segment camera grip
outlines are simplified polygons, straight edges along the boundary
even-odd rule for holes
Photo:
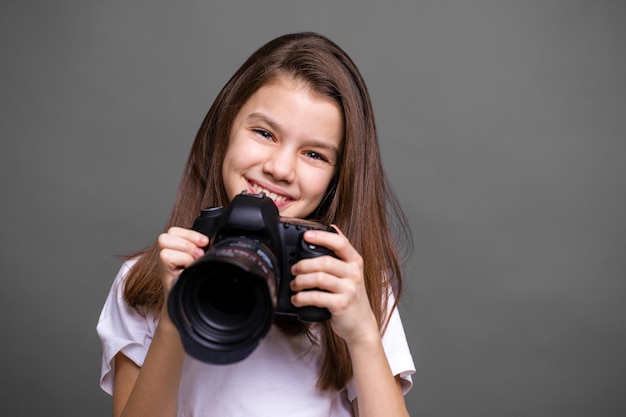
[[[328,309],[312,306],[305,306],[299,308],[297,313],[299,321],[308,322],[321,322],[329,320],[332,317]]]
[[[327,308],[312,306],[299,307],[297,313],[299,320],[307,322],[322,322],[330,319],[331,315]],[[299,245],[299,254],[298,252],[299,259],[312,258],[326,255],[336,257],[336,255],[330,250],[324,247],[313,245],[304,241],[303,235],[301,235]],[[329,231],[336,233],[334,229],[329,229]]]
[[[211,238],[215,232],[217,228],[218,223],[224,211],[223,207],[212,207],[208,208],[202,209],[200,214],[195,220],[192,226],[192,229],[207,236],[207,237]]]

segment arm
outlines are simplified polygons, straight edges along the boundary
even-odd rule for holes
[[[355,417],[360,417],[359,412],[358,402],[358,398],[355,398],[352,403],[354,414]],[[401,382],[400,377],[396,377],[396,381],[399,389],[401,390]],[[406,415],[408,416],[408,411]]]
[[[389,367],[386,357],[381,345],[379,350],[376,345],[380,343],[373,343],[370,350],[367,346],[349,348],[353,365],[354,375],[358,396],[353,402],[355,417],[380,416],[409,416],[402,393],[400,377],[394,378]]]
[[[378,324],[370,306],[365,287],[362,258],[342,233],[338,234],[314,231],[306,231],[305,238],[307,242],[325,247],[333,251],[340,258],[324,257],[301,260],[293,266],[292,272],[295,277],[290,286],[295,293],[291,302],[296,306],[311,305],[328,308],[331,313],[331,324],[334,332],[345,340],[350,354],[358,398],[354,402],[355,414],[359,417],[404,417],[408,415],[399,380],[393,376],[384,350]],[[324,291],[301,291],[314,288],[324,289]]]
[[[141,368],[121,353],[115,357],[115,373],[113,397],[113,417],[130,416],[167,416],[172,417],[176,415],[176,409],[178,394],[178,389],[184,356],[182,345],[176,329],[169,322],[168,326],[159,324],[145,360]]]
[[[172,322],[167,311],[167,303],[164,303],[158,324],[143,365],[139,367],[120,352],[115,358],[115,374],[113,390],[113,417],[119,417],[172,417],[176,415],[179,383],[184,359],[184,352],[178,331]],[[174,228],[159,236],[160,258],[164,291],[166,300],[172,286],[183,268],[203,254],[202,248],[208,244],[208,238],[198,233],[187,229]]]

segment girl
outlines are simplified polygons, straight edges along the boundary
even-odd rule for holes
[[[333,41],[314,33],[296,33],[275,38],[251,55],[222,89],[201,125],[189,155],[168,225],[152,246],[128,257],[114,282],[96,327],[103,346],[101,387],[113,397],[113,416],[361,416],[407,416],[403,394],[411,388],[414,366],[396,306],[402,287],[398,250],[405,249],[410,241],[404,218],[383,174],[371,103],[364,81],[351,59]],[[309,324],[278,316],[271,329],[251,355],[239,362],[227,365],[206,364],[186,355],[164,302],[180,272],[203,254],[209,238],[189,228],[203,207],[225,206],[240,192],[264,193],[274,201],[281,216],[314,219],[334,226],[338,233],[306,231],[305,241],[331,249],[337,257],[325,256],[298,261],[292,268],[292,305],[326,307],[332,315],[326,323]]]

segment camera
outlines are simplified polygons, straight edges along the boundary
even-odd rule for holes
[[[290,271],[292,265],[301,259],[327,255],[336,256],[329,249],[307,243],[303,238],[304,232],[310,229],[337,232],[332,228],[315,221],[282,217],[273,201],[263,193],[257,194],[242,192],[233,199],[226,208],[214,207],[203,209],[191,228],[209,237],[210,243],[205,249],[205,254],[183,270],[171,291],[168,300],[168,311],[181,336],[182,342],[187,354],[206,363],[223,364],[233,363],[244,359],[252,353],[269,330],[276,314],[295,316],[302,322],[320,322],[330,319],[328,309],[311,306],[296,308],[290,301],[292,294],[289,283],[294,278]]]

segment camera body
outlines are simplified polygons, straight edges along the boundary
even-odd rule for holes
[[[329,249],[309,244],[302,239],[304,232],[311,229],[335,232],[333,228],[314,221],[281,217],[274,202],[263,194],[251,194],[244,192],[235,197],[227,207],[204,208],[194,222],[193,229],[209,237],[210,243],[205,249],[205,255],[198,259],[183,271],[173,287],[168,300],[168,311],[181,336],[187,354],[205,362],[217,364],[232,363],[243,359],[251,353],[270,329],[275,314],[296,316],[300,321],[319,322],[331,318],[327,309],[311,306],[296,308],[290,300],[293,294],[289,285],[293,277],[290,270],[293,264],[302,259],[327,255],[336,256]]]

